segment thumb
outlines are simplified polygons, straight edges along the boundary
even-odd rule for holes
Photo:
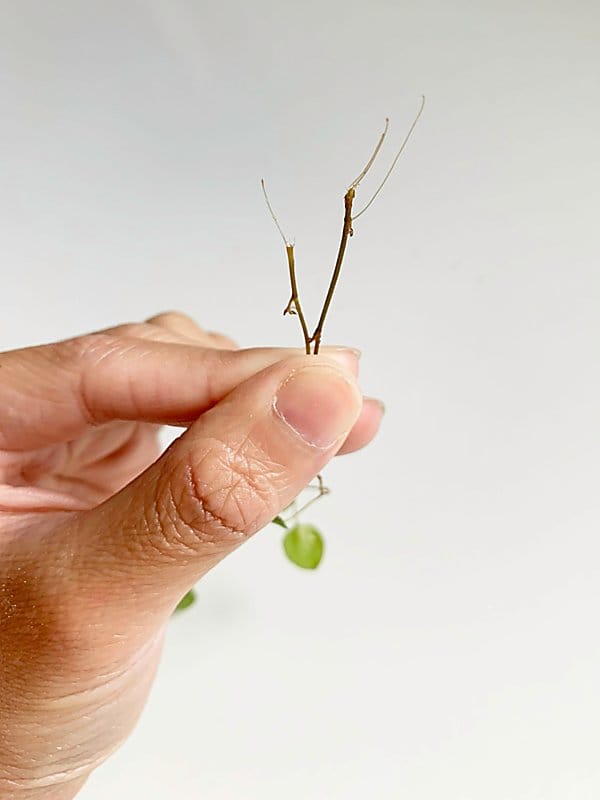
[[[169,614],[184,592],[206,572],[284,509],[338,451],[361,411],[362,397],[353,375],[334,360],[323,356],[296,356],[277,363],[247,379],[198,420],[142,475],[98,508],[79,515],[58,533],[51,543],[73,554],[69,577],[80,600],[87,595],[109,620],[111,609],[133,613],[143,610],[145,619]]]

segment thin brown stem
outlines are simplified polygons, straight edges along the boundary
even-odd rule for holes
[[[341,238],[337,256],[332,276],[319,320],[310,340],[314,345],[313,353],[318,355],[325,321],[340,274],[343,260],[348,239],[353,234],[352,227],[352,205],[355,195],[355,188],[351,186],[344,197],[344,204],[345,210]]]
[[[309,500],[299,508],[294,510],[292,518],[296,518],[305,510],[324,496],[330,493],[330,489],[325,486],[321,475],[320,474],[316,476],[319,485],[315,486],[308,486],[307,489],[315,489],[319,492],[317,495]]]
[[[287,238],[281,227],[279,222],[270,202],[265,186],[264,179],[261,179],[261,185],[267,207],[276,226],[283,240],[285,245],[288,264],[291,289],[291,297],[283,312],[284,315],[289,314],[296,314],[299,319],[304,339],[306,354],[311,354],[310,348],[311,340],[307,324],[301,307],[297,285],[295,267],[294,246]]]
[[[306,354],[311,354],[310,346],[311,340],[307,324],[302,310],[298,292],[295,269],[294,244],[286,243],[286,252],[288,261],[289,273],[291,288],[291,296],[287,306],[284,310],[284,315],[290,313],[296,313],[299,319],[304,339]]]
[[[390,120],[386,117],[384,129],[371,156],[357,177],[351,184],[344,197],[344,215],[341,239],[334,268],[319,320],[310,341],[314,343],[313,354],[318,354],[320,347],[324,324],[339,277],[348,240],[353,235],[352,222],[352,206],[355,196],[356,189],[371,167],[378,155],[388,130]]]

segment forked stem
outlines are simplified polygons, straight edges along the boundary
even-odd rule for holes
[[[267,206],[286,247],[291,289],[291,296],[283,314],[297,314],[300,322],[304,339],[306,353],[311,355],[311,345],[314,345],[312,353],[319,354],[324,325],[339,278],[348,240],[353,234],[353,222],[361,216],[371,205],[386,183],[415,128],[424,109],[425,97],[422,95],[421,104],[412,124],[383,179],[365,206],[352,217],[352,207],[357,188],[370,169],[377,157],[385,139],[389,125],[389,119],[386,117],[384,129],[368,161],[357,177],[350,185],[344,196],[344,214],[341,237],[335,264],[319,319],[311,336],[300,303],[295,270],[294,245],[287,239],[280,225],[269,200],[263,179],[261,184]]]

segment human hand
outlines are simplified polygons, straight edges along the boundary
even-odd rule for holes
[[[271,348],[238,350],[230,339],[203,331],[184,315],[170,313],[141,324],[128,325],[62,342],[0,354],[0,800],[67,800],[75,796],[92,770],[127,738],[144,705],[158,663],[165,626],[179,599],[200,577],[287,506],[333,455],[358,449],[373,438],[383,413],[378,402],[362,398],[356,385],[357,357],[353,351],[327,347],[320,356],[297,355],[297,351]],[[156,432],[162,423],[188,428],[160,458]]]

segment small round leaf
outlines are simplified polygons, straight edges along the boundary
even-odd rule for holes
[[[283,544],[286,555],[293,563],[302,568],[309,569],[315,569],[319,564],[322,558],[324,547],[323,539],[317,528],[309,524],[298,524],[290,529],[283,539]]]
[[[174,610],[174,613],[186,609],[196,602],[196,592],[192,589],[185,594],[179,602]]]

